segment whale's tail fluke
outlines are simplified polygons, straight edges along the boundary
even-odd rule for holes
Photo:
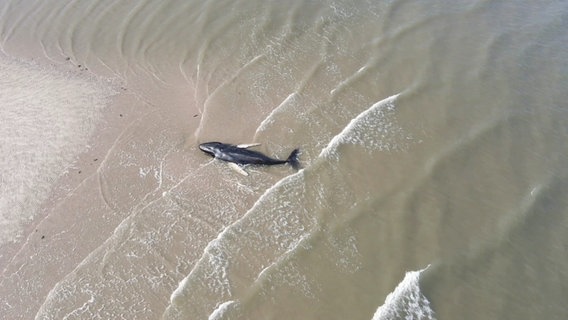
[[[300,169],[300,164],[298,158],[299,153],[299,149],[294,149],[289,156],[286,161],[296,170]]]

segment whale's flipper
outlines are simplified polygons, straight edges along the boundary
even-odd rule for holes
[[[230,167],[237,172],[245,176],[248,176],[248,174],[242,167],[235,163],[231,162],[228,163],[229,167]]]
[[[244,149],[252,147],[261,145],[261,143],[252,143],[250,144],[241,144],[237,145],[237,148],[244,148]]]

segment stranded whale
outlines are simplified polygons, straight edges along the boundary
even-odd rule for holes
[[[242,174],[247,175],[241,166],[246,165],[269,165],[290,164],[295,169],[299,169],[299,164],[298,157],[299,149],[294,149],[286,160],[282,160],[271,158],[257,151],[248,150],[247,148],[258,145],[260,144],[235,145],[218,142],[207,142],[199,145],[199,149],[217,159],[229,162],[230,165],[236,170]]]

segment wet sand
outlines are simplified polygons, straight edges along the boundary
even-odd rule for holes
[[[6,299],[0,307],[0,313],[12,319],[27,319],[39,315],[53,316],[76,312],[77,302],[67,303],[68,311],[48,307],[62,299],[69,299],[61,288],[75,281],[88,289],[76,289],[72,299],[90,301],[89,287],[103,287],[99,294],[127,300],[111,304],[98,301],[107,311],[109,317],[125,314],[136,315],[140,310],[123,310],[136,307],[136,300],[143,299],[145,305],[142,317],[158,317],[166,308],[171,294],[201,256],[206,245],[226,227],[241,217],[267,188],[289,172],[289,167],[274,168],[259,178],[251,168],[252,177],[243,177],[198,151],[196,133],[203,114],[197,106],[193,89],[175,73],[168,79],[147,78],[133,72],[124,78],[111,81],[118,92],[104,109],[99,123],[88,144],[88,151],[82,154],[55,184],[49,197],[42,205],[34,220],[25,226],[21,240],[3,247],[2,272],[0,295]],[[160,294],[155,293],[157,288],[140,290],[137,286],[128,285],[129,294],[112,291],[123,290],[121,284],[107,282],[118,275],[126,282],[142,276],[141,283],[152,283],[146,271],[132,268],[156,267],[157,277],[164,278],[159,287]],[[109,77],[108,69],[77,63],[61,56],[61,61],[55,62],[43,58],[35,59],[61,70],[72,70]],[[213,136],[226,140],[241,141],[242,132],[236,134],[226,129],[200,133],[205,137]],[[157,239],[138,245],[145,238],[141,229],[158,228]],[[131,261],[137,251],[148,253],[148,248],[152,248],[142,265]],[[230,122],[230,117],[209,120]],[[176,262],[178,254],[184,260]],[[136,231],[136,237],[127,235]]]
[[[12,246],[0,287],[0,315],[9,319],[114,319],[263,318],[352,319],[389,318],[392,313],[422,319],[567,318],[564,303],[566,288],[566,213],[567,149],[565,67],[563,4],[539,5],[506,1],[498,4],[478,1],[466,6],[443,0],[432,3],[376,1],[368,4],[331,1],[327,7],[300,0],[294,3],[254,2],[182,1],[119,3],[108,0],[78,1],[69,6],[53,0],[39,3],[23,0],[2,7],[4,50],[17,57],[40,59],[40,63],[112,79],[118,93],[106,110],[87,153],[82,154],[57,184],[21,243]],[[240,143],[263,142],[257,150],[281,159],[300,146],[303,171],[295,172],[289,166],[250,169],[250,177],[241,176],[195,149],[196,143],[212,140]]]
[[[115,78],[114,84],[118,93],[104,109],[102,116],[88,144],[88,151],[82,154],[54,185],[50,196],[42,205],[35,218],[24,226],[23,235],[15,242],[7,244],[1,248],[0,266],[2,270],[2,283],[0,287],[0,295],[6,299],[1,307],[3,316],[13,319],[33,317],[53,286],[71,272],[90,254],[110,237],[121,222],[131,213],[162,194],[152,194],[158,185],[165,184],[166,177],[161,177],[163,167],[157,168],[153,156],[165,158],[173,148],[183,154],[174,156],[173,170],[179,174],[193,169],[183,153],[194,151],[194,133],[201,113],[188,97],[193,97],[188,87],[183,88],[189,93],[180,97],[167,90],[157,94],[155,84],[131,79],[134,89],[125,83],[117,85]],[[62,62],[58,64],[45,60],[40,63],[48,63],[63,72],[94,72],[91,68],[76,64],[62,56]],[[163,104],[158,109],[141,96],[140,92],[148,93]],[[133,147],[135,152],[130,160],[124,150]],[[157,145],[166,140],[171,143],[167,146]]]

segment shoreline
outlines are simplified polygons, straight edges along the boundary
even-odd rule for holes
[[[100,155],[109,151],[113,143],[128,126],[122,119],[115,119],[118,117],[126,120],[128,116],[133,114],[133,106],[127,102],[120,102],[128,98],[123,92],[111,98],[111,103],[105,107],[87,145],[87,150],[79,153],[71,166],[67,167],[58,179],[54,181],[49,195],[35,214],[34,218],[23,226],[20,237],[13,242],[5,244],[2,248],[2,252],[8,252],[7,256],[12,256],[22,248],[30,239],[36,233],[41,234],[40,239],[46,239],[49,235],[43,234],[38,228],[44,220],[48,217],[49,213],[56,209],[60,202],[71,196],[84,183],[95,175],[102,159]],[[7,261],[0,260],[0,266],[4,266]],[[120,107],[124,109],[123,111],[113,110]]]
[[[13,242],[1,246],[0,266],[2,273],[0,296],[6,297],[6,301],[0,308],[0,313],[20,317],[33,317],[54,286],[70,273],[113,234],[118,226],[131,212],[115,206],[105,196],[105,175],[112,175],[116,170],[104,173],[117,159],[127,143],[135,141],[140,145],[139,153],[152,153],[151,146],[145,151],[144,143],[155,138],[150,131],[145,138],[139,135],[152,125],[157,130],[165,129],[168,135],[177,136],[176,143],[184,150],[195,141],[194,133],[200,118],[200,112],[194,102],[185,100],[194,92],[178,97],[166,88],[155,88],[147,79],[121,79],[115,95],[108,97],[109,101],[100,111],[87,145],[87,149],[78,153],[74,160],[51,185],[49,194],[30,220],[22,223],[20,236]],[[54,69],[59,72],[77,72],[73,65],[53,63],[50,59],[39,57],[31,60],[39,65]],[[153,188],[152,181],[147,182],[140,167],[139,178],[137,170],[115,178],[119,180],[123,179],[127,186],[129,179],[138,179],[142,188]],[[114,84],[115,80],[104,77],[104,70],[98,73],[82,63],[80,72],[90,72],[86,76],[106,80]],[[156,90],[161,92],[154,98],[170,105],[158,114],[153,102],[142,95],[155,94]],[[136,83],[133,89],[127,86],[130,80]],[[129,190],[117,190],[127,194]],[[187,86],[176,88],[183,91]],[[130,181],[134,186],[139,182]],[[115,165],[120,171],[120,164]]]

